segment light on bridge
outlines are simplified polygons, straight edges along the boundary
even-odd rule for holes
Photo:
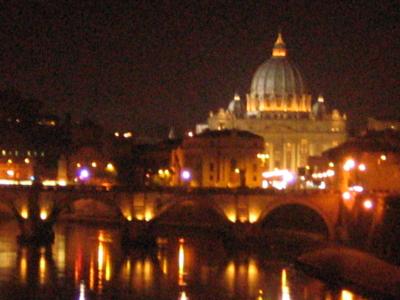
[[[351,292],[346,290],[342,290],[341,295],[341,296],[340,300],[353,300],[354,298],[353,292],[352,294]]]
[[[28,219],[28,209],[25,207],[24,209],[23,207],[20,213],[21,217],[24,219]]]
[[[235,223],[237,220],[236,213],[234,212],[229,212],[231,213],[227,213],[227,217],[229,220],[230,221],[233,223]]]
[[[189,181],[191,178],[191,172],[187,170],[183,170],[181,174],[182,179],[185,181]]]
[[[46,220],[48,216],[48,212],[45,210],[41,210],[40,213],[40,219],[42,220]]]
[[[150,221],[153,217],[153,212],[149,209],[148,208],[145,212],[145,221]]]

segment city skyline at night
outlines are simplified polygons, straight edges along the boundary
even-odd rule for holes
[[[386,1],[375,4],[347,4],[343,3],[303,5],[293,3],[283,4],[263,4],[211,3],[191,4],[138,2],[135,6],[111,2],[107,3],[54,2],[10,3],[1,14],[2,30],[0,40],[3,54],[0,59],[0,89],[14,87],[23,94],[44,101],[46,111],[62,115],[70,111],[75,119],[91,118],[108,129],[134,129],[141,132],[161,134],[167,136],[169,127],[173,126],[182,132],[205,120],[209,111],[224,107],[236,91],[243,97],[249,92],[251,79],[258,65],[268,57],[277,32],[281,30],[289,46],[287,55],[302,69],[315,103],[318,94],[322,93],[329,104],[347,113],[351,126],[358,126],[369,116],[397,117],[400,111],[396,101],[399,97],[397,51],[395,44],[399,34],[394,1]]]

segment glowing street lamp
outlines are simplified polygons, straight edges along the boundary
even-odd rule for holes
[[[78,175],[79,179],[83,181],[88,180],[90,176],[90,173],[88,169],[84,168],[83,168],[79,170]]]
[[[183,170],[181,173],[181,177],[184,181],[188,181],[190,180],[192,176],[190,171],[188,170]]]

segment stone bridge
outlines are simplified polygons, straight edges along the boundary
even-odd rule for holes
[[[155,224],[171,223],[177,225],[189,225],[196,220],[204,225],[213,225],[215,221],[230,224],[266,224],[271,216],[279,212],[285,216],[285,208],[296,208],[297,214],[288,214],[288,223],[315,223],[323,224],[329,237],[334,238],[340,214],[341,197],[338,193],[323,191],[277,191],[257,189],[193,189],[171,188],[155,190],[132,190],[121,188],[109,189],[87,186],[59,187],[9,187],[0,187],[0,212],[7,214],[13,213],[23,225],[33,218],[37,219],[36,224],[42,222],[53,224],[60,219],[104,221],[128,221]]]

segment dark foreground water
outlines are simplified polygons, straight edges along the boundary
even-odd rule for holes
[[[16,223],[8,221],[0,221],[0,300],[19,299],[136,299],[244,299],[287,300],[292,299],[357,300],[362,298],[346,290],[339,288],[330,288],[320,281],[308,277],[293,269],[290,263],[269,254],[249,254],[226,250],[215,236],[200,234],[194,238],[171,233],[166,237],[158,239],[159,247],[153,251],[123,250],[120,245],[120,236],[117,228],[76,224],[57,225],[55,243],[50,247],[35,248],[18,246],[16,242],[18,228]]]

